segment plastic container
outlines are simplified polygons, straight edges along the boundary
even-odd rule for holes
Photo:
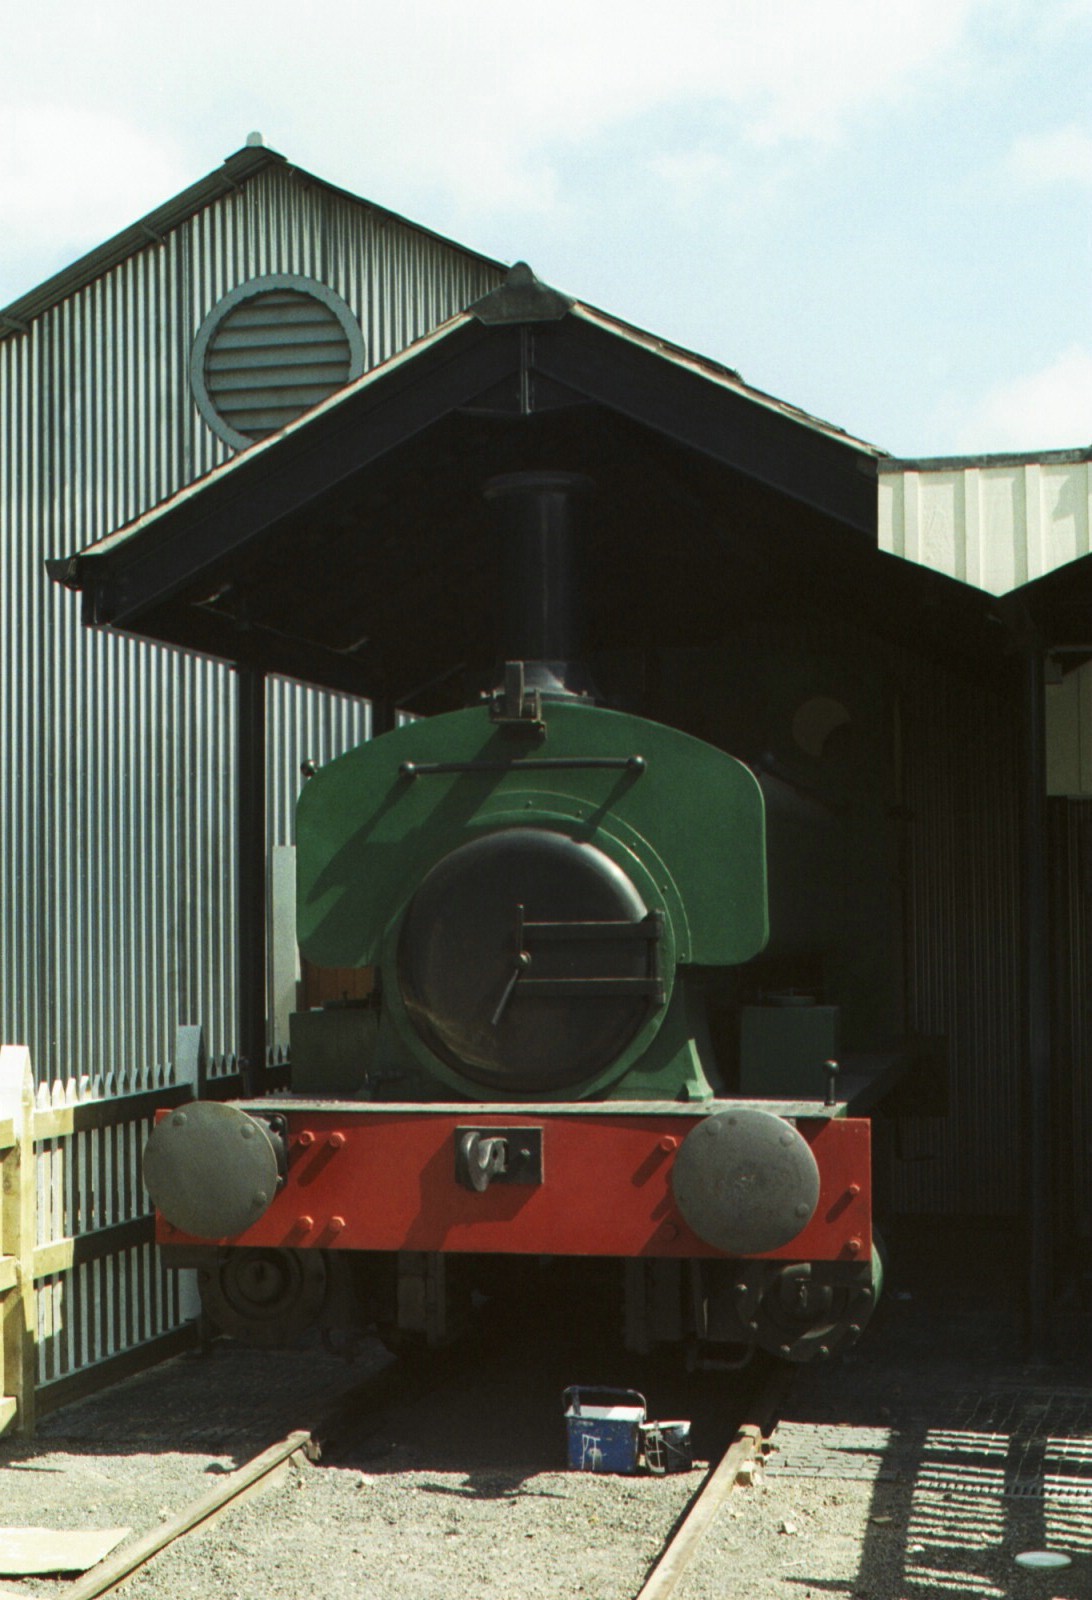
[[[690,1470],[694,1466],[689,1421],[674,1420],[649,1422],[640,1425],[641,1444],[647,1469],[650,1473],[659,1475]]]
[[[641,1443],[641,1425],[646,1422],[647,1408],[643,1395],[633,1390],[586,1386],[572,1386],[563,1392],[567,1438],[567,1461],[569,1469],[605,1473],[636,1474],[638,1467]]]

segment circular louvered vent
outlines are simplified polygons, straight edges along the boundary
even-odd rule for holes
[[[277,431],[364,371],[364,344],[361,330],[348,306],[334,291],[312,279],[291,275],[273,275],[245,282],[222,299],[207,316],[196,339],[191,364],[191,381],[198,408],[210,427],[234,448],[242,448]]]

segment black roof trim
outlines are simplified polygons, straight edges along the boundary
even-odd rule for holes
[[[31,321],[139,251],[164,242],[169,233],[215,201],[236,190],[263,171],[276,167],[305,183],[362,206],[494,268],[504,271],[505,265],[296,166],[278,152],[265,146],[246,146],[225,159],[223,165],[0,310],[0,340],[28,332]]]
[[[993,681],[1012,647],[992,595],[877,548],[877,473],[890,470],[871,448],[825,429],[716,371],[541,285],[527,267],[487,298],[500,316],[463,312],[286,429],[87,550],[49,564],[53,578],[83,592],[85,621],[257,666],[333,687],[371,693],[383,657],[402,648],[377,611],[360,628],[361,641],[379,634],[378,665],[353,657],[358,642],[337,646],[324,618],[340,617],[346,594],[333,582],[325,612],[321,584],[310,584],[306,623],[295,620],[295,587],[323,538],[339,539],[338,524],[368,532],[392,572],[408,545],[381,543],[403,483],[409,493],[411,527],[453,529],[456,539],[472,539],[478,524],[466,509],[488,475],[542,459],[572,461],[577,471],[600,458],[619,493],[621,510],[603,516],[604,537],[620,550],[633,537],[630,606],[655,633],[657,610],[648,608],[648,585],[660,582],[659,530],[696,516],[693,562],[765,595],[771,581],[788,603],[826,604],[858,614],[866,625]],[[1063,646],[1086,637],[1092,556],[1021,591],[1046,646]],[[437,635],[445,648],[465,625],[476,639],[478,624],[455,608]],[[219,598],[237,588],[258,596],[242,622]],[[528,319],[510,320],[507,295],[531,296]],[[416,615],[444,604],[442,582]],[[364,582],[365,559],[355,554],[354,581]],[[480,576],[474,604],[484,604]]]
[[[121,626],[192,579],[201,566],[260,537],[263,529],[299,511],[306,501],[454,411],[485,408],[523,418],[552,405],[551,395],[563,390],[571,401],[605,408],[820,512],[874,544],[876,523],[874,461],[866,449],[842,437],[826,434],[691,366],[588,318],[569,314],[534,325],[500,320],[491,326],[465,313],[262,444],[176,494],[132,524],[50,569],[56,579],[84,589],[110,574],[111,599],[97,604],[95,620]]]

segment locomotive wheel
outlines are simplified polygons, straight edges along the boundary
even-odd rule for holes
[[[321,1252],[277,1249],[247,1248],[225,1251],[217,1265],[199,1272],[199,1284],[203,1308],[218,1328],[248,1344],[266,1349],[291,1343],[318,1320],[327,1296],[328,1274]]]

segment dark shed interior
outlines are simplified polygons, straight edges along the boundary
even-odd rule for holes
[[[936,1041],[933,1091],[895,1106],[894,1201],[903,1211],[1022,1214],[1028,1227],[1031,1307],[1048,1299],[1050,1226],[1092,1209],[1075,1198],[1070,1157],[1069,1217],[1056,1217],[1050,1165],[1059,1139],[1072,1141],[1072,1085],[1059,1085],[1049,1043],[1049,919],[1041,709],[1044,654],[1090,643],[1091,557],[1000,601],[876,548],[876,451],[747,386],[734,374],[561,297],[518,266],[507,284],[445,327],[120,533],[53,565],[54,576],[83,592],[85,621],[231,660],[240,666],[241,826],[251,834],[239,904],[252,908],[238,938],[251,996],[241,1025],[243,1052],[260,1060],[264,1010],[261,678],[273,672],[372,698],[380,730],[402,709],[422,714],[453,708],[494,679],[503,654],[497,546],[482,488],[494,475],[531,468],[583,473],[593,480],[583,539],[586,650],[609,695],[709,738],[803,786],[871,771],[872,808],[889,832],[900,909],[898,1003],[905,1030]],[[884,744],[884,760],[805,773],[778,717],[786,672],[794,695],[847,696]],[[1087,872],[1087,850],[1055,823],[1066,850]]]

